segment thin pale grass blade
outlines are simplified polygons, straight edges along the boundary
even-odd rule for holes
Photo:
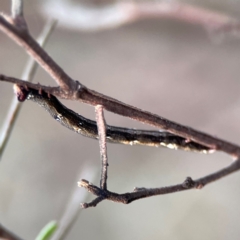
[[[51,239],[52,240],[64,240],[71,229],[74,225],[80,213],[83,209],[81,207],[81,203],[86,201],[88,194],[89,193],[85,191],[81,191],[78,187],[75,187],[72,195],[64,213],[63,213],[62,217],[58,223],[58,227],[56,231],[53,235]],[[88,165],[84,165],[81,170],[78,179],[83,177],[84,176],[90,180],[90,181],[94,181],[97,175],[97,169],[93,167]]]
[[[9,111],[5,120],[3,126],[2,130],[0,134],[0,161],[7,144],[7,143],[9,139],[15,123],[19,112],[21,107],[21,105],[18,101],[16,97],[14,96],[11,103]],[[56,25],[56,20],[50,20],[45,26],[38,40],[39,44],[44,48],[48,40]],[[21,78],[27,81],[32,82],[32,81],[34,77],[38,66],[36,62],[31,58],[29,58],[24,71]]]

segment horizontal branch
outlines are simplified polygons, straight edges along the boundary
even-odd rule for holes
[[[189,176],[183,183],[175,185],[165,187],[157,188],[135,188],[133,192],[130,192],[122,194],[115,193],[98,187],[87,181],[83,179],[78,183],[79,187],[83,187],[93,194],[98,197],[89,203],[83,203],[82,206],[83,208],[94,207],[99,203],[104,200],[108,200],[119,203],[128,204],[136,200],[149,197],[166,194],[178,192],[193,189],[201,189],[206,185],[210,183],[228,175],[240,169],[240,160],[237,160],[227,167],[220,170],[216,172],[196,180],[192,180]]]
[[[0,80],[28,87],[39,90],[43,90],[58,97],[71,100],[77,100],[94,106],[98,105],[102,105],[104,109],[109,111],[153,126],[166,131],[185,138],[213,149],[224,152],[231,155],[234,158],[240,157],[240,148],[239,146],[217,138],[210,135],[179,124],[166,119],[157,115],[137,108],[126,104],[119,101],[115,99],[102,94],[87,88],[79,83],[79,89],[73,92],[66,92],[57,87],[50,87],[44,86],[37,84],[29,83],[22,80],[2,75],[0,75]]]

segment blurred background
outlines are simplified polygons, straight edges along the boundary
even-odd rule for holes
[[[118,6],[115,1],[102,0],[86,1],[61,1],[25,0],[24,14],[33,37],[38,37],[48,18],[58,18],[59,23],[51,36],[46,48],[55,61],[72,77],[90,88],[129,104],[237,144],[240,144],[240,83],[239,79],[240,41],[239,35],[221,31],[188,21],[182,21],[172,18],[144,17],[133,21],[126,18],[131,23],[119,24],[119,18],[101,22],[98,17],[105,16],[109,6]],[[0,163],[0,222],[25,239],[34,239],[42,227],[51,220],[60,220],[73,191],[81,191],[84,195],[86,190],[77,188],[77,181],[81,178],[87,178],[88,173],[83,169],[98,173],[91,181],[98,185],[100,167],[99,146],[97,141],[85,138],[72,132],[58,124],[41,108],[31,102],[25,102],[14,130]],[[95,208],[83,210],[66,239],[120,239],[172,239],[239,239],[240,233],[239,225],[240,217],[239,201],[240,197],[240,173],[238,172],[207,186],[201,190],[195,190],[148,198],[125,205],[104,201]],[[232,160],[226,154],[218,153],[208,155],[157,148],[108,144],[109,168],[108,189],[120,193],[132,191],[134,187],[158,187],[181,183],[188,175],[195,179],[210,173],[230,164]],[[20,77],[28,57],[24,50],[0,32],[0,73],[15,77]],[[197,7],[201,7],[236,19],[240,13],[240,1],[196,0],[183,2]],[[13,96],[12,85],[0,82],[0,125],[3,123]],[[105,116],[108,124],[120,126],[147,129],[153,128],[107,112]],[[66,105],[83,116],[94,119],[94,108],[77,102],[61,101]],[[49,75],[39,68],[34,81],[49,85],[56,85]],[[8,13],[10,9],[10,0],[0,0],[0,11]],[[79,9],[79,16],[93,13],[88,21],[88,15],[82,20],[71,18]],[[165,1],[164,3],[184,3],[181,1]],[[87,202],[94,198],[91,194],[87,194]],[[164,1],[148,1],[154,5]],[[132,1],[128,3],[144,3]],[[112,16],[118,16],[114,11]]]

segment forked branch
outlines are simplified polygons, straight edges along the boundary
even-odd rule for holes
[[[238,159],[229,166],[218,171],[201,178],[194,180],[193,181],[191,177],[187,177],[185,181],[179,184],[170,186],[158,188],[135,188],[133,192],[123,193],[125,194],[120,194],[103,189],[96,186],[86,180],[83,179],[78,183],[79,187],[84,187],[88,191],[97,196],[95,200],[89,203],[82,204],[83,208],[95,207],[100,201],[104,200],[108,200],[119,203],[128,204],[136,200],[149,197],[166,194],[178,192],[187,190],[192,189],[202,189],[206,185],[212,182],[220,179],[240,169],[240,160]]]
[[[0,28],[11,38],[17,43],[25,48],[25,49],[54,79],[58,84],[60,88],[54,88],[26,83],[20,80],[0,75],[0,80],[3,80],[25,86],[25,85],[39,90],[42,89],[58,97],[68,99],[80,101],[94,106],[101,105],[108,111],[148,124],[167,131],[206,146],[213,149],[225,152],[234,157],[240,157],[240,150],[239,146],[235,145],[200,132],[188,127],[170,121],[159,116],[126,104],[90,89],[89,89],[80,83],[71,79],[63,70],[39,45],[31,36],[27,31],[23,32],[17,28],[17,26],[8,22],[4,16],[0,16]]]
[[[224,152],[236,159],[240,159],[240,147],[236,145],[201,132],[168,120],[159,116],[126,104],[107,96],[92,90],[77,81],[74,81],[44,50],[31,36],[27,28],[23,28],[14,21],[14,16],[10,17],[3,14],[0,18],[0,29],[8,35],[13,40],[22,47],[51,75],[58,85],[58,87],[49,87],[31,83],[18,79],[2,75],[0,75],[0,80],[20,85],[23,88],[33,88],[40,92],[43,90],[48,93],[63,98],[83,102],[95,106],[100,105],[105,109],[109,111],[156,127],[184,138],[188,141],[192,141],[198,143],[211,149]],[[102,188],[97,187],[84,180],[80,181],[80,186],[84,187],[98,196],[90,205],[95,205],[104,199],[109,199],[115,201],[126,203],[142,198],[195,188],[199,188],[211,182],[219,179],[240,169],[240,165],[239,160],[237,160],[226,168],[202,178],[193,181],[189,177],[183,184],[167,187],[151,189],[137,188],[133,193],[119,194],[108,191],[103,183]],[[14,10],[15,15],[23,18],[23,14]],[[23,100],[20,95],[20,100]],[[106,174],[103,178],[106,179]]]

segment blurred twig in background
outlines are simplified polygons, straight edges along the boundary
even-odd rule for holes
[[[144,19],[172,19],[200,26],[207,30],[210,33],[231,33],[239,36],[240,26],[239,20],[220,12],[213,11],[196,6],[182,3],[175,1],[117,1],[113,3],[111,2],[100,6],[96,5],[87,5],[80,2],[75,3],[64,0],[51,0],[44,3],[41,10],[43,15],[60,19],[59,24],[60,26],[73,29],[85,31],[97,31],[114,28],[137,21]]]
[[[18,115],[21,107],[21,103],[19,102],[15,96],[14,96],[12,100],[12,102],[9,108],[9,111],[6,118],[1,131],[0,134],[0,160],[2,156],[5,148],[9,139]],[[23,72],[22,77],[25,81],[32,82],[36,72],[38,66],[36,62],[33,58],[29,58],[29,59]],[[49,21],[44,28],[42,33],[40,35],[38,41],[40,45],[44,48],[53,30],[56,25],[56,21],[55,20],[53,21]],[[21,9],[22,8],[22,4],[18,5]]]

